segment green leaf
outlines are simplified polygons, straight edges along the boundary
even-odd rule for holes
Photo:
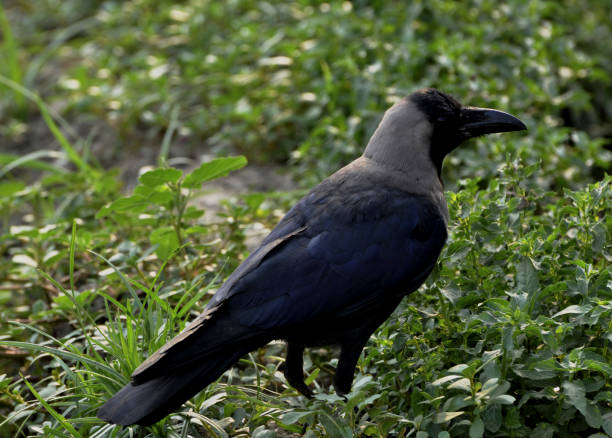
[[[612,377],[612,365],[604,362],[590,359],[584,360],[584,365],[590,370],[596,371],[602,373],[608,377]]]
[[[539,289],[539,283],[537,273],[531,261],[528,257],[523,257],[520,262],[517,266],[516,280],[517,284],[517,288],[519,292],[526,292],[530,294]]]
[[[128,197],[118,199],[114,201],[108,206],[107,211],[124,212],[139,213],[144,211],[150,203],[148,199],[140,195],[133,195]]]
[[[346,425],[342,419],[335,417],[333,417],[325,412],[319,410],[319,419],[325,430],[330,438],[352,438],[353,434],[350,428]]]
[[[608,403],[612,404],[612,391],[601,391],[594,397],[593,401],[595,402],[604,401]]]
[[[150,203],[161,205],[167,204],[174,199],[174,195],[172,191],[167,186],[161,185],[153,187],[145,185],[139,185],[135,188],[132,196],[141,196],[146,199]]]
[[[601,427],[602,420],[601,413],[598,406],[590,402],[587,402],[586,407],[582,412],[588,425],[594,428],[598,428]]]
[[[37,262],[31,257],[29,255],[23,254],[18,254],[14,256],[11,259],[13,263],[20,264],[28,266],[35,268],[38,266]]]
[[[110,207],[110,205],[106,205],[99,209],[95,216],[96,219],[100,219],[104,218],[112,213],[113,210]]]
[[[568,314],[578,314],[580,315],[585,314],[591,310],[592,310],[592,306],[588,305],[578,306],[580,305],[571,305],[560,311],[558,312],[552,316],[552,318],[556,318],[556,317]]]
[[[458,411],[454,412],[445,412],[437,413],[434,417],[434,423],[439,424],[447,422],[465,413],[463,412],[465,411]]]
[[[481,418],[478,416],[472,423],[469,429],[469,437],[472,438],[479,438],[483,437],[484,433],[484,424]]]
[[[449,375],[436,380],[432,383],[432,385],[437,386],[443,385],[445,383],[456,380],[461,378],[461,375],[453,374],[455,375]]]
[[[266,199],[266,195],[262,193],[249,193],[251,194],[246,194],[242,196],[242,197],[247,205],[252,211],[256,211],[260,206]]]
[[[452,303],[450,304],[456,305],[458,301],[462,296],[463,295],[462,291],[456,288],[448,287],[446,288],[440,289],[440,293]]]
[[[464,395],[466,394],[461,394],[446,399],[446,400],[443,406],[443,411],[448,412],[454,412],[463,411],[465,407],[472,406],[476,403],[470,394]]]
[[[606,412],[602,417],[602,426],[605,432],[610,436],[612,436],[612,412]]]
[[[448,369],[448,372],[454,374],[463,374],[464,371],[469,368],[469,365],[465,364],[458,364]]]
[[[150,203],[160,205],[165,205],[172,201],[174,198],[173,194],[169,191],[163,191],[155,190],[148,199]]]
[[[606,244],[606,227],[603,223],[599,222],[593,226],[592,231],[593,239],[592,248],[594,252],[598,253],[602,252],[602,251]]]
[[[266,427],[262,425],[255,429],[255,430],[252,435],[253,438],[276,438],[276,434],[273,430],[266,429]]]
[[[187,227],[189,228],[185,229],[185,234],[189,235],[192,234],[198,234],[205,235],[209,232],[209,228],[204,226],[196,225],[195,226]]]
[[[512,405],[515,401],[516,399],[512,396],[507,394],[503,394],[497,396],[490,399],[489,404],[493,404]]]
[[[498,378],[491,378],[487,380],[486,380],[477,394],[477,398],[482,398],[487,396],[500,387],[499,380]]]
[[[290,425],[295,423],[306,416],[312,414],[312,412],[308,411],[292,411],[287,413],[282,416],[281,421],[284,424]]]
[[[236,157],[232,157],[218,158],[202,164],[198,169],[187,175],[183,181],[182,186],[186,188],[194,188],[198,187],[205,182],[226,175],[231,171],[239,169],[243,167],[248,163],[244,156],[238,156]]]
[[[183,218],[187,220],[188,219],[196,219],[200,217],[204,214],[203,210],[192,205],[189,205],[183,214]]]
[[[304,380],[304,384],[309,385],[314,382],[314,381],[317,377],[319,375],[320,369],[320,368],[315,368],[315,370]]]
[[[158,168],[145,173],[139,177],[139,182],[149,187],[155,187],[167,183],[176,183],[182,175],[182,171],[172,168]]]
[[[586,399],[586,393],[584,384],[580,381],[571,382],[567,381],[562,384],[565,394],[572,405],[582,413],[590,427],[600,428],[602,421],[601,414],[597,406],[594,405]]]
[[[179,246],[179,241],[174,228],[167,226],[169,227],[161,227],[154,230],[153,231],[150,236],[150,240],[152,244],[157,245],[155,252],[161,260],[167,260]]]
[[[25,184],[20,181],[10,181],[6,182],[0,183],[0,198],[9,197],[25,188]]]
[[[550,424],[546,423],[540,423],[532,432],[530,436],[538,438],[554,438],[555,434],[556,428]]]
[[[500,404],[495,404],[491,405],[488,405],[486,409],[483,414],[483,419],[485,426],[487,430],[493,432],[497,432],[501,426],[503,420],[502,413],[502,409]]]
[[[447,387],[449,389],[456,389],[467,392],[471,392],[471,383],[469,379],[467,378],[461,378],[461,379],[454,382]]]

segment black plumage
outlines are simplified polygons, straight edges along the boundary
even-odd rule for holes
[[[430,273],[446,240],[447,212],[439,176],[444,156],[467,138],[486,133],[525,129],[524,125],[514,117],[499,111],[465,107],[441,92],[429,89],[414,93],[391,108],[386,114],[361,157],[323,181],[293,207],[261,244],[231,275],[206,306],[205,311],[180,334],[150,357],[134,371],[131,382],[111,398],[98,412],[99,417],[113,423],[149,425],[159,420],[218,377],[242,356],[274,339],[284,339],[288,344],[285,375],[289,383],[305,395],[311,395],[303,380],[302,357],[304,348],[316,345],[339,345],[341,350],[334,381],[336,392],[349,393],[358,358],[369,337],[393,311],[404,296],[417,289]]]

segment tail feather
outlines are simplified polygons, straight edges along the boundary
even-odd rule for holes
[[[228,354],[207,357],[185,369],[170,369],[163,375],[139,384],[130,383],[125,386],[103,405],[97,412],[98,417],[108,422],[123,425],[137,424],[147,426],[160,420],[198,392],[221,376],[225,370],[232,366],[246,351],[234,351]]]

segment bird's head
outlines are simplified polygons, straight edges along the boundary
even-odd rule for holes
[[[418,166],[432,165],[440,176],[444,157],[462,143],[470,138],[493,133],[526,130],[526,126],[517,118],[505,112],[493,109],[464,106],[450,96],[435,89],[428,88],[414,92],[390,108],[386,113],[364,152],[365,156],[379,162],[408,170]]]

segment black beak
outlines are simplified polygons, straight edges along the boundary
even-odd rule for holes
[[[526,125],[519,119],[505,112],[493,109],[470,107],[465,107],[461,113],[461,124],[460,131],[466,139],[487,134],[502,132],[519,131],[527,129]]]

